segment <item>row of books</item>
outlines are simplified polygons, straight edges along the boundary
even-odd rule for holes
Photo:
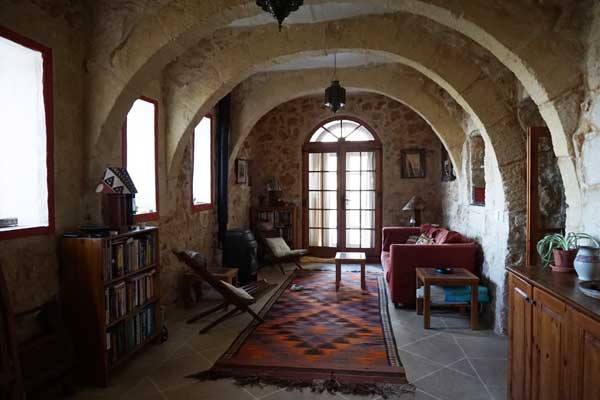
[[[108,355],[109,364],[114,364],[118,359],[146,341],[146,340],[154,335],[156,331],[155,320],[155,314],[156,312],[155,305],[151,305],[130,319],[124,321],[111,328],[106,334],[106,348]]]
[[[130,238],[126,241],[115,243],[105,249],[104,280],[108,281],[124,275],[128,273],[133,272],[150,265],[155,262],[156,253],[155,250],[154,235],[148,235],[145,237]]]
[[[151,272],[143,274],[127,280],[126,282],[121,282],[105,289],[105,301],[106,323],[108,324],[124,316],[135,308],[143,305],[154,296],[155,280],[155,276],[156,270],[152,270]]]

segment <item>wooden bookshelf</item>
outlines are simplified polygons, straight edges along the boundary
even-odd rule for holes
[[[300,232],[300,227],[298,221],[298,215],[297,206],[290,206],[262,207],[256,207],[251,209],[251,221],[253,230],[260,230],[258,225],[262,223],[272,224],[275,232],[285,240],[292,249],[297,249],[301,247]]]
[[[110,372],[158,338],[162,326],[160,304],[160,262],[158,228],[153,227],[104,238],[79,237],[75,238],[63,238],[61,245],[61,275],[66,319],[70,327],[79,357],[81,378],[86,382],[102,386],[107,386]]]

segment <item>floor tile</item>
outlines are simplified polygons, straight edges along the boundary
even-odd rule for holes
[[[164,391],[181,386],[190,384],[194,382],[194,378],[188,378],[189,375],[207,370],[212,366],[205,358],[198,354],[193,353],[189,355],[168,361],[163,364],[150,375],[150,377],[160,390]]]
[[[477,378],[468,376],[452,370],[445,368],[414,383],[417,387],[438,398],[446,400],[489,400],[490,396],[485,388]]]
[[[486,358],[507,359],[508,345],[506,338],[496,336],[492,338],[471,338],[457,337],[456,339],[457,343],[461,346],[469,358]]]
[[[277,392],[263,398],[263,399],[268,400],[344,400],[342,395],[336,394],[330,394],[326,392],[320,393],[314,392],[309,389],[298,390],[294,389],[295,390],[285,390]]]
[[[253,396],[230,380],[215,381],[196,382],[182,386],[172,390],[163,391],[163,394],[167,400],[250,400],[254,400]]]
[[[449,365],[448,364],[448,368],[461,372],[464,374],[474,377],[478,377],[475,371],[471,365],[470,361],[465,358]]]
[[[506,384],[507,377],[506,373],[507,367],[507,360],[475,358],[470,360],[475,370],[484,383],[484,384],[492,386],[501,386]]]
[[[506,384],[501,386],[488,386],[488,390],[492,395],[494,400],[506,400],[507,398],[507,388]]]
[[[459,347],[459,346],[447,338],[440,335],[435,335],[414,343],[401,347],[401,349],[410,353],[421,356],[432,361],[445,365],[459,360],[465,356]]]
[[[433,362],[422,357],[400,350],[399,355],[407,376],[407,379],[411,382],[416,380],[440,368],[441,365]]]
[[[266,397],[272,395],[285,389],[276,386],[268,385],[256,385],[252,386],[245,386],[244,389],[255,397],[260,398]]]

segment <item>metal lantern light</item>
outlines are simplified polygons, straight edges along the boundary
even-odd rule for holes
[[[346,89],[340,85],[339,80],[335,79],[336,72],[337,66],[336,54],[334,54],[334,78],[331,84],[325,91],[325,96],[324,105],[329,108],[335,113],[340,109],[344,108],[346,101]]]
[[[256,4],[260,7],[265,11],[269,13],[278,21],[279,29],[281,31],[283,21],[289,16],[292,11],[297,11],[299,7],[303,5],[304,0],[256,0]]]

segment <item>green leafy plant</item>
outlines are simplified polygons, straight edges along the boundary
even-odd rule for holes
[[[564,235],[562,234],[551,234],[546,236],[537,243],[537,251],[541,258],[544,266],[550,264],[553,258],[553,250],[557,249],[566,251],[578,248],[578,241],[581,239],[589,240],[598,248],[600,245],[596,239],[589,235],[584,233],[579,233],[569,232]]]

